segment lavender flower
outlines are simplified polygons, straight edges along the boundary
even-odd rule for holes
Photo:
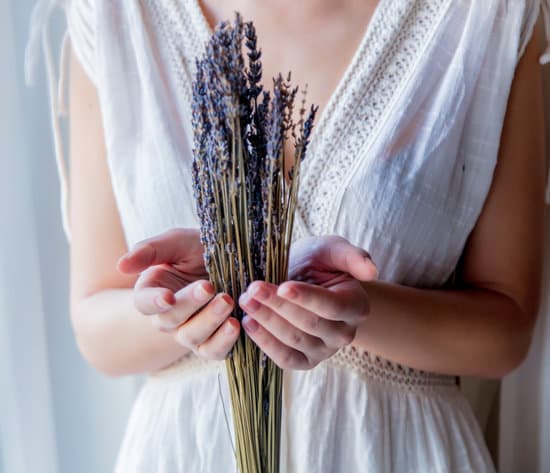
[[[287,279],[289,253],[299,182],[299,169],[307,150],[317,108],[312,106],[306,118],[305,98],[301,103],[298,123],[293,120],[295,100],[299,89],[290,86],[290,73],[286,79],[280,74],[273,80],[273,92],[265,91],[261,83],[262,75],[261,51],[258,47],[255,26],[251,23],[245,23],[237,12],[233,23],[221,22],[206,45],[205,52],[196,62],[192,107],[193,145],[193,186],[197,212],[200,222],[205,265],[216,290],[228,293],[236,300],[252,281],[260,279],[278,284]],[[237,435],[237,459],[241,473],[277,473],[280,435],[282,372],[243,332],[226,360],[227,371]],[[285,147],[290,133],[294,139],[294,156],[285,156]],[[240,321],[244,315],[237,304],[232,315]],[[288,157],[291,169],[286,171]]]

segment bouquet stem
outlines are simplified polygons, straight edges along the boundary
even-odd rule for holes
[[[204,261],[217,292],[226,292],[236,301],[253,280],[263,280],[278,285],[288,278],[289,255],[299,183],[300,163],[304,158],[317,108],[312,106],[306,114],[305,93],[297,122],[293,122],[292,113],[298,90],[280,75],[273,80],[273,92],[265,92],[260,84],[262,70],[255,29],[252,23],[244,23],[237,13],[233,25],[226,22],[219,24],[207,45],[203,57],[197,60],[195,80],[193,86],[193,114],[194,144],[193,180],[197,211],[201,226],[201,241],[205,249]],[[225,362],[230,392],[236,448],[236,460],[240,473],[279,473],[280,460],[283,372],[243,331]],[[284,144],[292,137],[294,141],[294,154],[287,169]],[[240,321],[245,316],[237,304],[232,315]],[[246,47],[248,63],[243,58],[243,40]]]

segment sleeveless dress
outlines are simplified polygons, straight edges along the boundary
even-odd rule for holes
[[[415,287],[438,288],[449,279],[478,218],[491,185],[508,97],[515,69],[530,37],[541,6],[548,12],[548,4],[539,0],[381,0],[349,65],[317,123],[304,167],[295,238],[311,235],[337,234],[370,251],[378,265],[381,280]],[[198,227],[191,185],[191,151],[190,100],[194,61],[211,32],[196,0],[42,0],[35,9],[27,59],[31,73],[41,37],[49,53],[47,25],[49,15],[58,2],[65,6],[68,28],[64,49],[70,45],[99,91],[112,184],[128,247],[174,227]],[[470,407],[453,378],[408,368],[349,345],[310,371],[284,371],[282,473],[437,472],[494,472],[494,467]],[[116,473],[236,473],[229,395],[223,362],[201,360],[191,353],[167,368],[149,374],[135,402],[118,457]],[[65,231],[71,239],[67,212],[66,175],[59,124],[54,119]],[[63,111],[55,92],[55,67],[47,53],[54,115]]]

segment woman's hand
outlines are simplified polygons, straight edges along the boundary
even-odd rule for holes
[[[120,272],[129,274],[142,273],[135,285],[134,299],[136,308],[143,314],[151,317],[152,322],[160,331],[173,333],[176,341],[203,359],[224,359],[238,338],[240,327],[239,321],[230,315],[234,307],[234,302],[229,295],[222,293],[216,295],[203,263],[203,248],[201,244],[199,231],[191,229],[175,229],[136,244],[132,251],[121,257],[117,266]]]
[[[295,281],[286,282],[279,286],[259,281],[253,282],[239,300],[240,305],[247,314],[243,320],[243,326],[251,339],[282,369],[310,369],[331,356],[342,347],[353,342],[358,327],[369,314],[369,303],[367,294],[359,281],[370,281],[377,278],[377,270],[366,251],[352,245],[344,239],[335,236],[316,238],[309,238],[298,241],[292,246],[289,277]]]

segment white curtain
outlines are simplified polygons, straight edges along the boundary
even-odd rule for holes
[[[62,230],[59,203],[59,189],[53,152],[45,75],[41,70],[35,88],[30,89],[24,86],[23,60],[33,0],[0,0],[0,138],[0,451],[0,473],[107,473],[112,470],[131,403],[136,391],[136,383],[134,379],[110,380],[94,372],[82,359],[75,346],[68,315],[68,247]],[[57,17],[52,29],[52,38],[57,45],[63,21]]]

